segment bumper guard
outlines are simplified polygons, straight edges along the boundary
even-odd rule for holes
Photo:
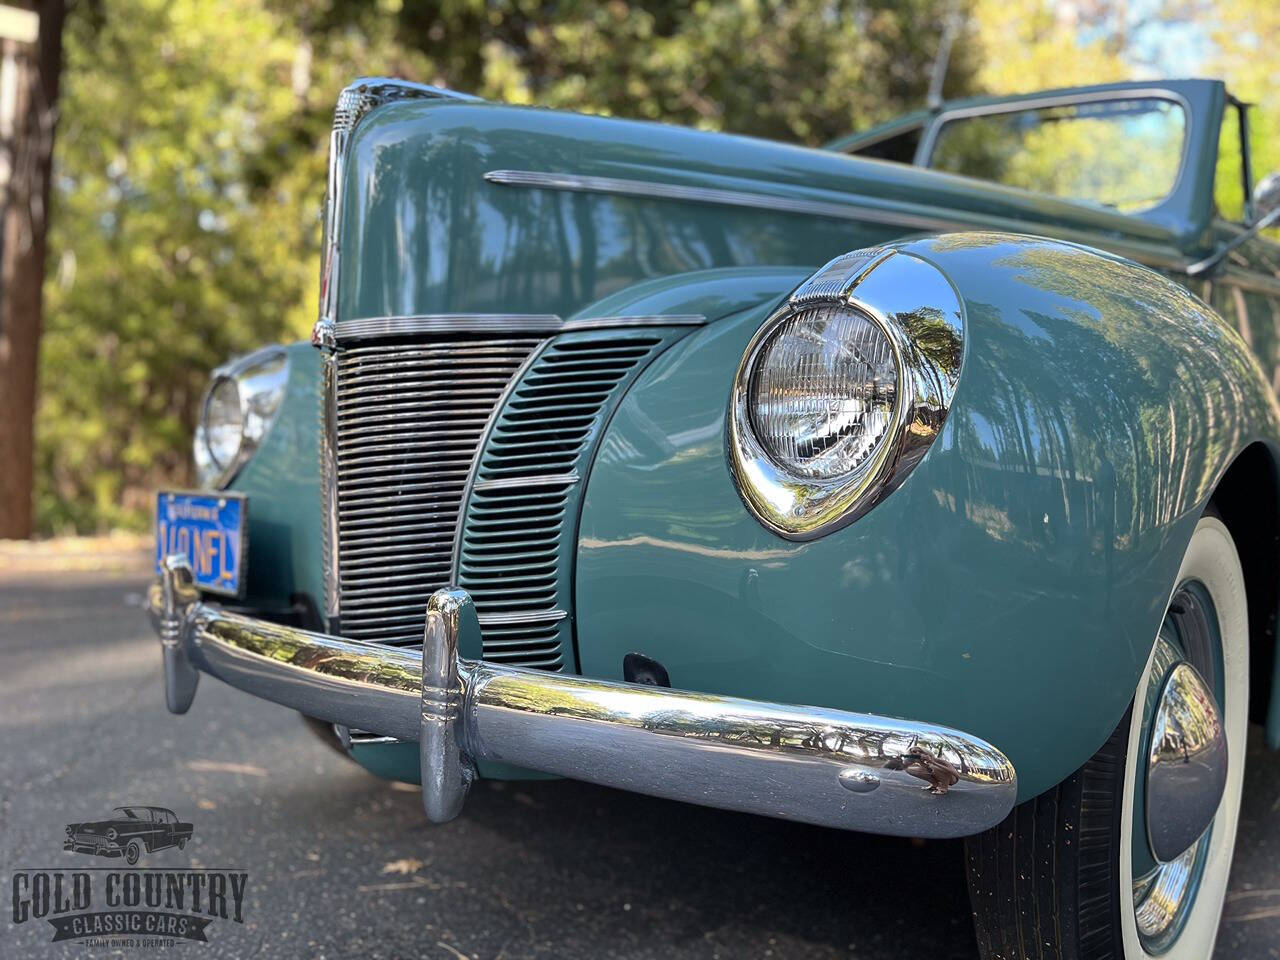
[[[202,601],[185,557],[172,556],[149,591],[148,606],[163,649],[166,701],[172,713],[187,712],[203,671],[242,690],[325,721],[419,743],[423,802],[428,819],[442,823],[459,815],[479,761],[491,760],[660,797],[840,828],[906,836],[947,837],[973,834],[1002,821],[1016,801],[1015,768],[999,750],[982,740],[943,726],[817,707],[794,706],[512,667],[458,657],[460,636],[479,636],[480,626],[470,596],[458,589],[441,590],[429,597],[422,651],[349,640],[248,618]]]

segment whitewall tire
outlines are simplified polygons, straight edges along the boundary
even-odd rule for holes
[[[966,866],[980,956],[987,960],[1210,960],[1226,894],[1240,806],[1246,745],[1249,682],[1247,605],[1243,570],[1230,532],[1212,510],[1199,519],[1172,588],[1165,618],[1135,693],[1133,704],[1110,738],[1082,768],[1057,787],[1016,807],[1003,823],[966,841]]]
[[[1212,954],[1226,893],[1238,821],[1246,748],[1249,682],[1247,605],[1243,572],[1230,532],[1216,516],[1207,515],[1199,521],[1179,571],[1178,584],[1194,580],[1204,585],[1213,601],[1221,643],[1223,685],[1226,694],[1220,708],[1228,746],[1227,780],[1208,842],[1199,885],[1176,940],[1161,953],[1153,953],[1142,942],[1134,909],[1121,911],[1125,959],[1160,956],[1168,960],[1207,960]],[[1126,757],[1121,834],[1128,837],[1135,828],[1134,798],[1136,779],[1142,768],[1138,755],[1142,717],[1136,709],[1131,718]],[[1122,889],[1131,889],[1134,878],[1132,846],[1123,844],[1119,879]],[[1155,652],[1154,648],[1137,690],[1145,690],[1150,682]]]

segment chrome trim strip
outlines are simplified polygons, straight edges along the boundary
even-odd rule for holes
[[[404,742],[397,738],[383,735],[370,733],[362,730],[352,730],[341,724],[332,724],[334,733],[343,749],[349,754],[353,746]]]
[[[931,231],[953,229],[957,221],[899,211],[885,211],[852,203],[822,201],[748,191],[688,186],[650,181],[558,173],[504,169],[485,172],[485,181],[495,184],[580,192],[599,193],[764,209],[773,211],[908,226]]]
[[[587,330],[621,328],[643,326],[700,326],[706,324],[707,318],[700,314],[674,314],[672,315],[645,315],[594,317],[571,319],[564,322],[560,329],[561,333]]]
[[[1151,248],[1140,241],[1117,243],[1107,237],[1050,223],[1037,223],[1009,218],[978,215],[969,219],[921,214],[903,210],[878,207],[855,201],[825,201],[751,191],[696,187],[650,181],[546,172],[502,169],[485,172],[485,180],[493,184],[734,206],[873,223],[931,232],[946,232],[984,230],[1025,234],[1042,230],[1057,238],[1105,249],[1152,267],[1177,271],[1184,271],[1189,261]]]
[[[482,626],[491,624],[496,625],[550,623],[559,622],[568,616],[567,611],[560,609],[546,610],[503,612],[478,614],[479,621]]]
[[[322,409],[320,441],[320,485],[322,516],[322,549],[323,553],[325,621],[331,631],[339,632],[338,621],[340,610],[340,577],[338,553],[339,532],[338,524],[337,471],[337,369],[336,356],[330,349],[322,352]]]
[[[694,326],[706,324],[708,318],[699,314],[615,316],[576,318],[565,320],[554,314],[460,314],[413,315],[361,318],[339,321],[334,328],[333,339],[336,345],[363,339],[457,332],[553,334],[564,332],[643,326]]]
[[[575,484],[581,479],[575,471],[565,474],[532,475],[527,477],[497,479],[477,482],[473,484],[472,491],[478,491],[496,489],[529,487],[536,486],[551,486]]]
[[[424,810],[437,823],[458,815],[478,761],[498,761],[671,799],[842,828],[898,835],[949,837],[973,834],[1002,821],[1016,801],[1017,783],[1013,766],[999,750],[982,740],[944,726],[813,706],[796,706],[560,674],[459,658],[460,646],[480,648],[479,624],[470,597],[461,590],[438,590],[427,603],[423,651],[358,642],[258,621],[199,601],[185,558],[173,556],[148,594],[148,607],[165,645],[166,682],[188,696],[169,701],[175,713],[189,708],[200,671],[210,673],[238,688],[328,722],[420,743]]]
[[[963,309],[953,286],[937,268],[910,254],[873,246],[836,257],[801,284],[756,332],[743,355],[733,383],[728,434],[730,472],[747,507],[768,529],[789,540],[810,540],[851,523],[896,489],[921,459],[943,427],[960,374],[964,338]],[[897,369],[897,385],[893,419],[878,447],[855,469],[841,476],[817,478],[798,476],[775,462],[756,435],[750,407],[750,387],[758,358],[776,330],[795,315],[822,303],[842,307],[875,323],[892,348]]]
[[[334,329],[334,339],[336,343],[369,338],[457,332],[550,334],[558,331],[562,324],[561,318],[551,314],[438,314],[429,315],[373,317],[338,321]]]

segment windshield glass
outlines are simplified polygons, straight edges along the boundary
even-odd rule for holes
[[[118,807],[113,811],[126,818],[135,819],[144,819],[134,808],[126,807]]]
[[[1169,100],[1148,97],[1074,103],[963,116],[944,121],[936,135],[927,163],[932,168],[1038,192],[1086,201],[1129,213],[1154,207],[1174,189],[1181,163],[1186,123],[1183,107]]]

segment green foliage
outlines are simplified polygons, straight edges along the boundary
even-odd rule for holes
[[[40,529],[83,529],[139,521],[152,478],[186,479],[187,440],[205,372],[235,351],[302,330],[301,309],[314,272],[299,254],[313,243],[314,217],[304,213],[315,192],[290,178],[262,176],[276,129],[298,109],[287,82],[293,50],[282,38],[277,19],[252,3],[226,5],[207,0],[126,0],[105,4],[100,26],[72,17],[65,38],[67,59],[56,165],[54,207],[42,356],[37,517]],[[308,143],[295,161],[319,170]]]
[[[816,144],[922,106],[944,17],[958,9],[968,24],[955,45],[945,93],[1006,92],[1130,77],[1123,3],[1060,4],[1039,0],[780,0],[681,0],[653,3],[509,0],[93,0],[74,7],[67,26],[38,411],[37,527],[44,533],[147,525],[153,487],[190,483],[189,439],[209,370],[238,352],[306,335],[316,310],[319,232],[329,122],[336,92],[355,75],[384,73],[471,91],[493,99],[672,122]],[[1168,0],[1212,35],[1215,54],[1204,70],[1225,76],[1237,94],[1261,105],[1253,119],[1256,172],[1280,169],[1280,101],[1275,97],[1280,8],[1273,0]]]
[[[942,0],[680,2],[663,4],[518,2],[355,0],[102,0],[79,9],[68,21],[38,418],[37,524],[45,532],[147,525],[154,486],[190,483],[189,440],[210,368],[266,343],[305,337],[316,308],[320,211],[331,110],[337,91],[355,75],[381,73],[465,89],[496,99],[670,121],[814,144],[921,104],[938,38]],[[962,55],[951,73],[955,93],[966,93],[970,68]]]
[[[1280,5],[1273,0],[1216,0],[1197,10],[1211,30],[1215,46],[1209,69],[1224,79],[1235,96],[1249,104],[1248,113],[1251,160],[1255,180],[1280,171],[1280,61],[1275,48],[1280,41]],[[1239,218],[1243,212],[1243,192],[1240,186],[1238,147],[1226,146],[1225,141],[1218,161],[1226,168],[1220,171],[1218,197],[1225,216]],[[1280,241],[1280,229],[1267,231],[1271,239]],[[1224,142],[1228,132],[1238,140],[1238,134],[1233,130],[1224,131]]]

